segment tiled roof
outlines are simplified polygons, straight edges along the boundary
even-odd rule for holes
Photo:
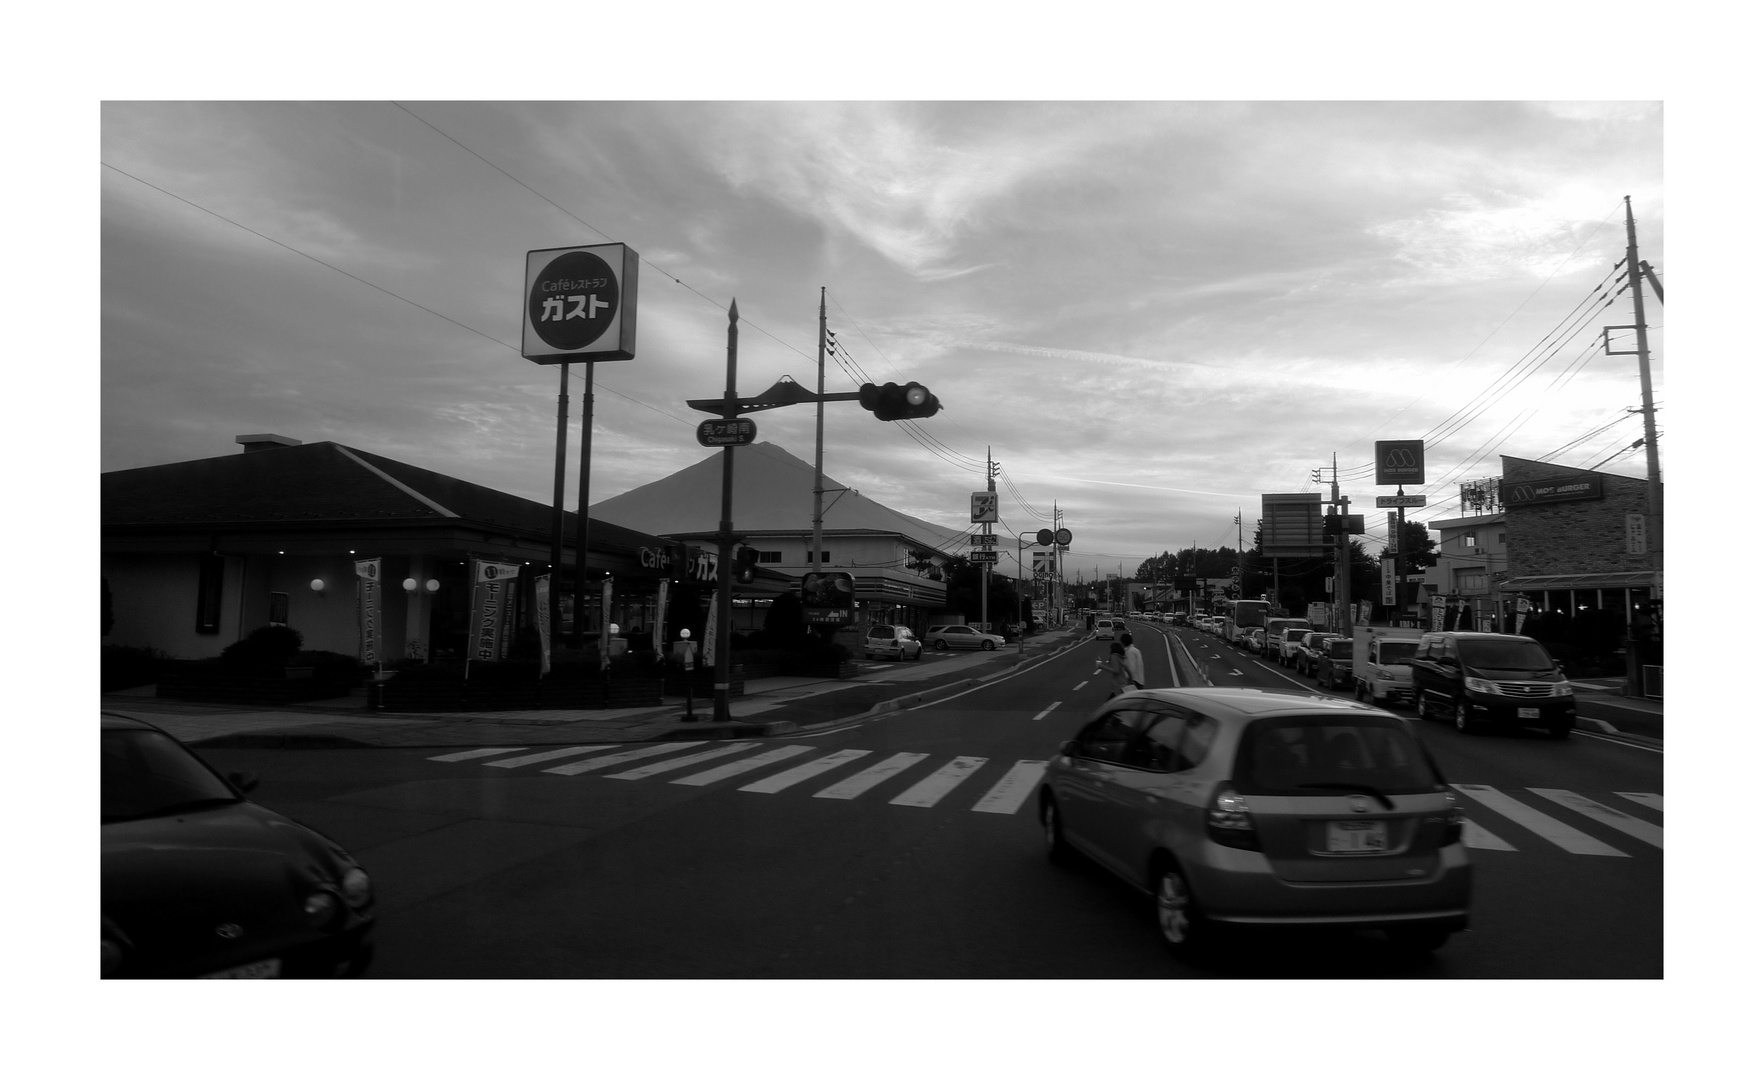
[[[382,526],[393,524],[442,525],[450,521],[549,537],[553,511],[551,506],[332,442],[320,442],[105,473],[101,477],[101,524],[104,529],[222,526],[241,528],[308,524]],[[655,537],[592,519],[589,547],[611,546],[627,549],[656,543]],[[565,546],[573,547],[576,514],[565,512]]]

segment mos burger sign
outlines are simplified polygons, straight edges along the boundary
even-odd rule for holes
[[[522,331],[522,357],[541,364],[627,360],[635,358],[635,343],[638,254],[623,243],[536,250],[527,252]]]

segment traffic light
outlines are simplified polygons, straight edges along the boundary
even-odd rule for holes
[[[736,552],[735,573],[737,582],[741,584],[750,584],[754,582],[756,574],[757,550],[751,547],[743,546]]]
[[[859,389],[859,401],[863,408],[873,413],[879,420],[890,421],[930,417],[940,410],[941,405],[936,396],[920,383],[910,382],[903,385],[890,382],[880,385],[866,383]]]

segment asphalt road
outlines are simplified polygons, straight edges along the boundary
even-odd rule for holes
[[[1427,961],[1404,961],[1375,935],[1234,935],[1229,950],[1203,964],[1178,962],[1162,950],[1147,902],[1094,866],[1054,867],[1043,858],[1031,790],[1034,771],[1104,698],[1095,643],[951,699],[808,736],[643,747],[428,750],[205,750],[221,769],[253,769],[263,778],[253,798],[321,829],[355,852],[374,877],[382,902],[377,978],[1135,978],[1146,977],[1661,978],[1663,971],[1662,757],[1660,752],[1578,734],[1564,742],[1523,735],[1463,736],[1444,724],[1417,721],[1423,738],[1465,797],[1478,881],[1472,927]],[[1188,631],[1134,624],[1152,686],[1176,685],[1184,644],[1213,682],[1291,687],[1290,674]]]

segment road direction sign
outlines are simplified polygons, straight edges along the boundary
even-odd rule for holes
[[[998,561],[998,552],[994,550],[975,550],[970,553],[969,558],[971,562],[978,564],[996,564]]]
[[[1421,508],[1427,506],[1427,497],[1420,495],[1398,495],[1394,496],[1380,495],[1375,497],[1375,507],[1380,508]]]
[[[697,428],[697,441],[704,447],[737,446],[748,445],[756,439],[757,426],[753,420],[743,417],[730,419],[714,419],[702,421]]]
[[[998,545],[999,538],[997,534],[974,534],[970,537],[971,545],[978,547],[989,547]]]

